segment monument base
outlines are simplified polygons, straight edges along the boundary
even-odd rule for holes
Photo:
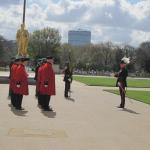
[[[9,76],[0,76],[0,84],[9,84]],[[28,79],[29,85],[36,85],[36,82],[33,77],[29,77]]]

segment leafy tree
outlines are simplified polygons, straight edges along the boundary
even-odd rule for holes
[[[136,54],[136,58],[138,66],[138,70],[142,70],[146,72],[150,72],[150,42],[145,42],[143,43],[142,43],[138,49]]]
[[[2,58],[4,53],[4,41],[5,41],[4,37],[0,35],[0,58]]]
[[[37,30],[30,34],[29,47],[29,52],[30,56],[32,56],[34,58],[45,57],[49,55],[53,56],[57,59],[59,59],[58,56],[60,45],[61,37],[59,31],[53,28],[46,27],[48,28],[45,28],[41,30]]]

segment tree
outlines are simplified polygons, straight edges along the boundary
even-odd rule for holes
[[[4,50],[4,41],[5,41],[4,37],[0,35],[0,58],[4,57],[3,56]]]
[[[136,59],[137,61],[138,66],[138,70],[144,70],[146,72],[150,72],[150,42],[145,42],[141,44],[137,51],[136,57],[138,58]]]
[[[37,30],[30,34],[29,46],[28,50],[29,48],[29,55],[33,57],[34,58],[45,57],[49,55],[54,56],[57,60],[58,58],[58,54],[60,46],[61,37],[59,31],[53,28],[52,28],[46,27],[48,28],[45,28],[41,30]]]

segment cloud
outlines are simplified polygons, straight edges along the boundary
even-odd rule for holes
[[[41,29],[48,26],[55,27],[61,32],[62,36],[62,41],[67,43],[67,34],[68,30],[73,29],[79,29],[77,28],[87,29],[92,31],[92,42],[96,43],[103,41],[112,41],[116,43],[127,43],[136,46],[145,40],[149,40],[150,32],[150,0],[134,0],[134,2],[130,0],[28,0],[27,5],[26,24],[30,32],[37,29]],[[10,39],[15,39],[15,35],[16,31],[20,25],[22,20],[22,1],[18,0],[14,0],[12,3],[12,0],[1,0],[0,3],[0,30],[3,35]]]
[[[137,45],[137,43],[141,43],[142,40],[142,42],[149,41],[150,41],[150,32],[146,32],[140,31],[134,30],[136,31],[132,31],[131,36],[130,34],[131,40],[130,44],[135,45]]]

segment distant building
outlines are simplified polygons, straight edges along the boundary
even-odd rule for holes
[[[68,44],[78,46],[83,46],[89,44],[91,44],[91,32],[90,31],[76,30],[72,30],[68,32]]]

